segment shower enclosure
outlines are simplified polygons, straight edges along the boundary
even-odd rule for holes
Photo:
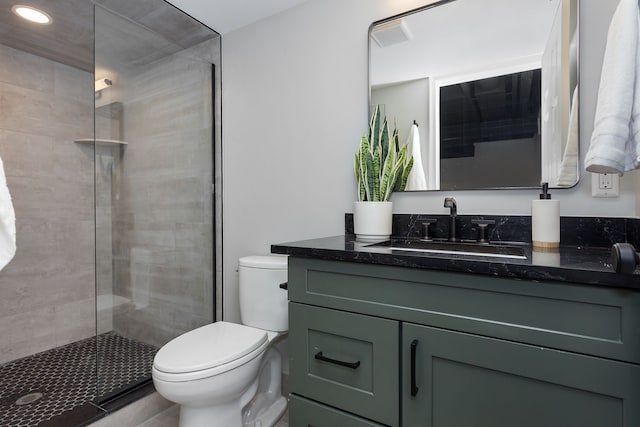
[[[11,12],[12,2],[0,0],[0,152],[16,215],[17,251],[13,260],[0,273],[0,425],[47,425],[82,408],[91,416],[104,414],[103,404],[149,382],[152,359],[157,349],[175,336],[215,320],[216,225],[215,206],[220,203],[213,190],[219,169],[219,93],[220,36],[162,0],[41,0],[29,2],[52,16],[52,24],[39,26],[23,21]]]

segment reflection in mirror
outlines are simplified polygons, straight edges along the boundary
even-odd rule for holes
[[[374,23],[370,28],[369,55],[370,107],[379,104],[389,120],[396,120],[401,140],[409,143],[417,165],[412,172],[407,190],[454,190],[537,187],[546,180],[553,187],[571,187],[578,182],[578,123],[577,0],[445,0],[411,12]]]

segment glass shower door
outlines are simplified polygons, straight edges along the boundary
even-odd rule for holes
[[[219,62],[220,36],[161,0],[149,0],[132,7],[130,2],[98,1],[95,10],[95,128],[96,262],[98,393],[103,401],[131,387],[149,381],[154,353],[168,341],[182,333],[214,321],[214,215],[212,190],[214,117],[213,110],[213,64]]]

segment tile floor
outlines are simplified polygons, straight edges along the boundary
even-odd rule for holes
[[[0,426],[29,427],[55,420],[58,417],[65,417],[80,407],[86,406],[99,395],[109,395],[128,385],[150,377],[153,358],[157,348],[109,332],[34,355],[0,365]],[[96,384],[96,368],[100,379]],[[96,367],[96,350],[98,355]]]
[[[85,420],[105,411],[90,402],[96,398],[96,349],[100,355],[98,366],[101,380],[98,385],[101,395],[107,395],[127,385],[149,377],[156,348],[111,332],[94,337],[11,362],[0,366],[0,426],[23,427],[41,426],[54,427],[78,425],[73,419]],[[117,416],[119,411],[96,422],[95,426],[140,427],[178,427],[179,409],[178,405],[166,406],[172,404],[157,396],[149,396],[147,406],[162,411],[143,421],[134,422],[133,419],[144,420],[143,410],[133,403],[130,408],[135,414],[123,414],[126,421]],[[288,411],[274,427],[288,427]],[[286,375],[283,379],[283,393],[289,389]],[[159,400],[165,401],[161,406]]]

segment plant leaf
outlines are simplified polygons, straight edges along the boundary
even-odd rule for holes
[[[366,192],[367,200],[370,201],[374,200],[375,190],[375,176],[373,155],[370,150],[367,142],[367,149],[361,154],[365,156],[366,170],[366,175],[365,173],[366,181]]]
[[[406,186],[407,180],[413,164],[413,156],[408,156],[408,145],[404,144],[400,149],[399,154],[399,163],[401,164],[401,168],[399,172],[398,180],[394,188],[394,191],[402,191]]]
[[[391,195],[395,188],[396,183],[398,180],[399,172],[400,170],[397,163],[392,169],[389,174],[389,178],[387,187],[385,188],[384,201],[388,201]]]
[[[374,148],[373,159],[373,196],[372,201],[380,201],[381,194],[380,193],[380,174],[381,164],[380,151],[378,147]]]
[[[393,169],[396,162],[396,152],[392,149],[387,152],[387,155],[383,167],[380,185],[380,190],[382,197],[381,201],[387,201],[390,195],[388,195],[389,191],[389,187],[393,188],[393,183],[394,179],[393,174]]]
[[[413,166],[413,156],[409,156],[407,144],[400,146],[397,124],[394,119],[394,129],[389,132],[389,124],[386,117],[381,117],[380,105],[376,105],[369,123],[369,132],[363,136],[354,160],[354,172],[358,189],[358,196],[360,201],[388,201],[393,191],[403,191],[406,187],[409,175]]]
[[[380,130],[380,134],[378,136],[378,142],[380,146],[381,154],[381,159],[386,159],[387,155],[389,151],[389,132],[388,123],[386,118],[384,118],[383,124]]]
[[[364,189],[364,184],[361,178],[360,150],[358,150],[354,157],[354,173],[356,182],[356,186],[358,194],[358,201],[362,201],[364,194],[363,195]]]
[[[369,193],[368,183],[367,176],[367,167],[366,158],[368,154],[368,141],[366,135],[362,135],[361,142],[359,148],[359,170],[360,178],[359,197],[361,201],[366,201]]]
[[[378,135],[380,131],[380,107],[378,103],[374,109],[374,111],[370,120],[369,127],[369,136],[368,140],[370,141],[372,145],[377,143]]]
[[[412,169],[414,162],[414,158],[412,155],[405,167],[402,178],[402,185],[400,191],[404,191],[405,190],[407,185],[408,177]]]
[[[393,146],[395,147],[395,151],[398,152],[399,148],[399,135],[397,127],[395,127],[392,133],[392,134],[391,138]]]

